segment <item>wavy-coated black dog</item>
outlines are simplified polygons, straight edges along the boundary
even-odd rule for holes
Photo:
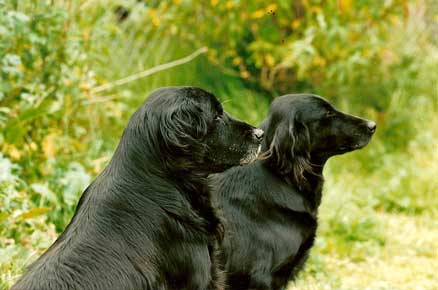
[[[211,94],[201,89],[192,87],[171,87],[156,90],[132,116],[124,132],[118,147],[110,163],[82,195],[73,219],[60,237],[37,261],[30,266],[26,274],[13,286],[12,290],[57,290],[61,289],[84,290],[140,290],[223,289],[215,255],[215,248],[224,231],[210,202],[210,195],[206,180],[208,174],[222,171],[232,166],[253,161],[259,152],[263,131],[236,120],[225,113],[217,99]]]
[[[221,174],[212,175],[213,192],[217,193],[219,205],[227,221],[223,249],[228,277],[227,283],[232,290],[247,289],[285,289],[288,281],[292,280],[303,265],[313,244],[317,227],[317,211],[321,201],[321,191],[323,183],[322,173],[324,165],[331,156],[341,154],[361,148],[367,145],[376,128],[376,123],[338,111],[329,103],[320,97],[306,94],[288,95],[277,98],[272,104],[269,115],[260,127],[265,130],[261,159],[249,165],[232,168]]]

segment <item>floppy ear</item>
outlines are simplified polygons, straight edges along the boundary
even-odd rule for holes
[[[181,153],[192,153],[193,146],[200,145],[199,140],[203,138],[207,134],[208,124],[205,114],[201,108],[196,103],[189,100],[183,102],[168,109],[165,114],[161,115],[160,126],[159,130],[163,144],[168,150],[172,151],[177,150]]]
[[[301,189],[305,188],[307,184],[305,174],[308,173],[314,174],[310,159],[310,138],[308,129],[305,124],[298,121],[296,115],[292,113],[289,117],[277,122],[269,122],[266,139],[268,147],[267,155],[264,156],[270,159],[284,176],[286,176],[291,174],[297,186]]]

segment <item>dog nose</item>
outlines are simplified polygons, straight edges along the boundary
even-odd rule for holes
[[[376,128],[376,123],[372,121],[368,121],[367,124],[367,126],[370,132],[373,133],[375,132]]]
[[[253,132],[254,137],[258,140],[261,140],[263,138],[264,132],[262,129],[254,129]]]

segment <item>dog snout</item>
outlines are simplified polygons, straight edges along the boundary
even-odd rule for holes
[[[373,121],[368,121],[367,123],[367,127],[370,132],[370,133],[374,133],[376,129],[377,126],[375,122]]]
[[[254,129],[253,131],[253,135],[256,140],[260,141],[262,140],[264,135],[264,131],[261,129]]]

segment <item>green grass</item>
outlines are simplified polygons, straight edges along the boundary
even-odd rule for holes
[[[422,121],[417,122],[415,126],[416,136],[408,142],[407,148],[399,152],[383,152],[379,144],[384,142],[384,137],[378,133],[375,139],[363,150],[331,158],[324,173],[326,178],[324,194],[319,216],[320,225],[316,245],[312,251],[310,259],[296,283],[291,285],[288,289],[335,289],[348,290],[365,289],[374,290],[381,289],[402,290],[419,289],[432,290],[438,287],[435,272],[438,262],[437,248],[438,244],[438,180],[436,176],[438,165],[437,134],[438,112],[431,98],[416,114],[423,114]],[[7,246],[0,250],[0,289],[7,289],[22,271],[24,267],[41,254],[57,236],[53,225],[47,227],[45,215],[40,215],[28,220],[26,226],[32,233],[17,244],[12,240],[6,242]],[[257,94],[247,93],[248,107],[256,108]],[[254,123],[260,122],[261,114],[253,116]],[[235,109],[230,100],[224,104]],[[223,94],[225,100],[233,97]],[[242,118],[246,114],[239,111]]]
[[[116,80],[149,68],[187,55],[199,48],[196,41],[179,41],[165,26],[154,27],[147,20],[146,5],[135,4],[133,16],[122,24],[116,24],[107,0],[75,2],[64,7],[70,16],[71,26],[67,35],[59,34],[72,45],[67,51],[73,59],[79,59],[69,71],[74,77],[64,80],[60,88],[61,110],[49,119],[37,120],[34,127],[27,127],[26,123],[17,123],[26,141],[19,144],[7,144],[8,139],[0,133],[0,274],[0,290],[8,289],[28,265],[49,247],[71,218],[76,203],[84,187],[100,172],[111,157],[123,129],[129,117],[151,91],[161,86],[192,85],[199,86],[213,92],[221,101],[229,113],[254,125],[259,124],[265,117],[275,91],[260,91],[256,85],[244,81],[204,55],[191,62],[95,95],[89,93],[88,88]],[[438,289],[438,281],[435,272],[438,267],[438,98],[436,90],[437,53],[436,46],[429,44],[422,46],[400,36],[395,43],[386,44],[395,52],[399,45],[402,52],[415,48],[418,53],[407,61],[415,64],[406,71],[401,67],[399,76],[385,75],[386,82],[393,77],[397,82],[396,89],[389,95],[365,97],[366,79],[353,88],[347,86],[333,89],[346,95],[330,98],[342,110],[377,121],[378,129],[371,143],[362,150],[335,157],[329,161],[324,173],[326,180],[323,199],[320,210],[318,235],[308,263],[296,282],[290,285],[289,290],[307,289],[354,290],[385,290]],[[0,92],[0,127],[5,121],[16,120],[15,115],[22,104],[12,98],[4,105]],[[33,14],[38,5],[22,1],[19,6],[27,13]],[[52,72],[60,72],[55,64],[62,61],[64,51],[56,46],[59,51]],[[386,104],[383,111],[370,106],[374,101]],[[38,66],[39,51],[30,51],[35,60],[34,67]],[[65,27],[56,18],[52,27]],[[29,80],[28,90],[38,86]],[[27,49],[23,44],[14,54]],[[373,79],[374,71],[369,71],[369,80]],[[9,106],[15,106],[12,113],[8,115]],[[415,35],[417,31],[410,29],[408,35]],[[35,36],[28,41],[39,41]],[[48,24],[54,18],[47,16]],[[70,79],[75,86],[69,88]],[[325,89],[323,84],[316,91]]]

